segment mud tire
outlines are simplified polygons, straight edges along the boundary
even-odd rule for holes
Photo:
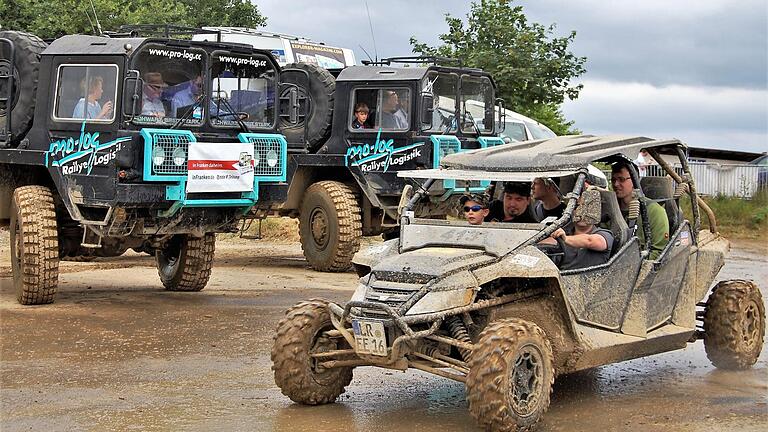
[[[314,299],[297,304],[287,311],[285,316],[278,324],[271,353],[275,382],[281,389],[282,393],[296,403],[311,405],[318,405],[332,403],[341,395],[352,380],[353,367],[336,368],[318,371],[313,364],[313,360],[310,356],[311,350],[319,348],[315,346],[320,342],[318,336],[321,332],[333,328],[327,308],[327,301]],[[321,346],[333,349],[339,348],[330,340],[331,345]]]
[[[548,408],[554,379],[553,356],[550,343],[543,330],[533,323],[519,319],[502,319],[493,322],[482,332],[469,361],[470,370],[467,376],[466,387],[466,395],[470,412],[477,421],[491,431],[528,431],[539,421]],[[510,388],[514,382],[513,373],[517,373],[516,377],[528,376],[526,371],[532,371],[527,381],[529,393],[528,397],[533,396],[532,407],[526,410],[514,400],[513,394],[523,390]],[[521,364],[516,368],[516,362]]]
[[[0,31],[0,38],[7,38],[14,42],[16,50],[16,59],[15,64],[11,64],[6,44],[0,45],[0,71],[7,75],[13,74],[15,80],[14,93],[11,98],[11,104],[12,122],[10,131],[13,137],[10,143],[10,147],[17,147],[21,140],[32,126],[39,75],[40,54],[48,46],[43,40],[32,34],[14,31]],[[0,125],[5,128],[8,106],[0,106]],[[4,87],[0,90],[0,94],[5,95],[7,91]]]
[[[707,356],[713,365],[718,368],[736,370],[748,369],[755,364],[761,352],[765,333],[765,308],[761,293],[755,283],[745,280],[732,280],[720,282],[715,286],[706,303],[703,322],[704,328],[704,345]]]
[[[303,122],[293,125],[282,119],[280,125],[281,131],[289,143],[304,142],[304,129],[307,128],[307,141],[304,147],[311,152],[316,151],[326,140],[330,136],[333,114],[335,89],[336,85],[335,78],[325,69],[313,64],[303,63],[292,63],[287,65],[282,69],[294,68],[306,71],[309,77],[309,88],[301,87],[304,81],[296,79],[296,74],[286,73],[283,77],[284,82],[298,85],[300,94],[307,98],[307,111]]]
[[[18,302],[24,305],[49,304],[54,301],[57,289],[59,266],[59,257],[56,214],[53,194],[49,188],[42,186],[24,186],[15,189],[11,203],[10,237],[12,270],[14,285]]]
[[[160,278],[166,290],[173,291],[201,291],[206,285],[210,277],[215,249],[215,234],[207,233],[201,239],[187,235],[176,235],[164,248],[155,250],[156,262]]]
[[[360,207],[353,191],[350,187],[342,183],[334,181],[320,181],[310,186],[305,192],[300,211],[299,222],[300,239],[304,255],[314,270],[328,272],[337,272],[344,271],[350,268],[352,256],[359,250],[362,232]]]

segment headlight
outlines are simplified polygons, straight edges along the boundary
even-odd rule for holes
[[[173,162],[176,166],[181,166],[185,163],[186,159],[186,153],[184,149],[180,147],[177,147],[173,152],[172,154]]]
[[[259,165],[260,160],[260,156],[259,152],[255,149],[254,150],[253,163],[254,167]]]
[[[274,167],[277,165],[278,161],[278,153],[273,149],[271,149],[267,152],[266,157],[267,163],[269,167]]]
[[[160,145],[156,145],[153,149],[152,154],[152,160],[154,165],[161,165],[164,163],[165,159],[165,150]]]

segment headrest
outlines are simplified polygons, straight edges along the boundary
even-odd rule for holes
[[[668,177],[647,176],[645,177],[641,177],[640,182],[641,188],[645,196],[653,200],[670,199],[673,197],[674,191],[672,179]]]
[[[595,225],[599,223],[601,219],[601,198],[599,190],[586,190],[581,195],[578,204],[573,213],[573,223],[582,222],[591,225]]]

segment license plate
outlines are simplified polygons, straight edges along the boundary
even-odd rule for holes
[[[375,321],[357,320],[352,321],[354,335],[356,344],[356,352],[362,354],[370,354],[380,356],[387,356],[387,349],[385,329],[383,323]]]

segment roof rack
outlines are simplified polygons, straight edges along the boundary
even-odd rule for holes
[[[110,32],[109,36],[137,37],[156,36],[170,38],[173,36],[189,36],[197,34],[213,34],[217,36],[217,42],[221,42],[221,32],[217,30],[210,30],[194,27],[190,27],[167,24],[143,24],[141,25],[123,25],[119,27],[119,31],[114,33]]]
[[[363,60],[361,63],[365,65],[383,65],[388,66],[394,63],[402,64],[411,63],[428,63],[437,66],[452,66],[463,67],[463,63],[460,59],[436,56],[402,56],[396,57],[384,58],[378,61]]]

